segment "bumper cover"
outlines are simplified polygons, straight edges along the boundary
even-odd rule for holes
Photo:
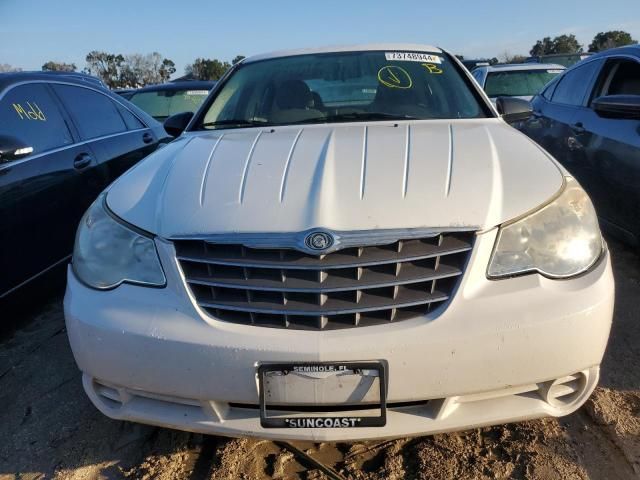
[[[170,243],[158,242],[161,259],[167,275],[168,288],[154,289],[124,284],[108,293],[92,290],[79,283],[70,269],[64,308],[70,341],[77,362],[84,375],[85,390],[99,409],[111,417],[207,433],[275,438],[322,440],[349,440],[427,434],[551,415],[566,415],[580,406],[595,387],[610,328],[613,309],[613,280],[608,253],[590,273],[568,281],[553,281],[534,274],[502,281],[488,281],[485,272],[496,232],[480,235],[458,292],[444,311],[431,318],[418,318],[389,325],[324,332],[292,331],[230,324],[207,317],[195,307],[184,286]],[[238,408],[233,404],[258,405],[256,369],[263,362],[320,362],[372,360],[386,363],[388,374],[388,420],[385,428],[333,429],[262,429],[257,408]],[[549,404],[540,393],[550,381],[581,372],[583,378],[579,393],[567,404]],[[104,388],[112,388],[115,405],[99,393]],[[429,401],[424,404],[394,408],[392,404]]]

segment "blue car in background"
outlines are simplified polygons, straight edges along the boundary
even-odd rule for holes
[[[623,240],[634,245],[640,245],[640,45],[613,49],[591,56],[559,75],[538,95],[532,99],[532,116],[516,126],[546,149],[568,169],[588,192],[595,205],[603,227]]]

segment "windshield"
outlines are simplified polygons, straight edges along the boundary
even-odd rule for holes
[[[209,129],[246,127],[251,126],[401,119],[451,119],[484,117],[488,114],[470,87],[470,82],[462,76],[460,69],[444,54],[372,51],[301,55],[250,62],[239,66],[219,91],[199,123],[200,128]]]
[[[151,91],[135,93],[129,98],[130,101],[157,120],[163,121],[168,117],[175,114],[189,111],[194,112],[199,108],[210,92],[205,89],[192,89],[190,90],[171,90]]]
[[[560,69],[544,69],[542,70],[528,70],[516,71],[490,72],[487,77],[484,88],[486,93],[489,97],[510,96],[533,96],[539,93],[544,87],[548,83],[564,70]]]

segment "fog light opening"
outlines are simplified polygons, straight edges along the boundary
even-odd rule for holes
[[[585,391],[587,386],[587,377],[583,371],[575,374],[553,380],[554,381],[544,382],[539,388],[539,393],[543,400],[553,407],[562,408],[569,407],[580,399]]]
[[[93,383],[93,387],[96,394],[105,405],[111,408],[116,409],[122,407],[129,397],[123,390],[106,385],[94,380]]]

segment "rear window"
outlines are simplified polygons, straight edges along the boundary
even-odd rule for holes
[[[171,90],[144,92],[134,94],[130,99],[130,101],[156,119],[162,121],[174,114],[186,112],[195,112],[200,106],[209,94],[208,90],[195,88],[188,90]]]
[[[564,70],[561,69],[549,69],[545,70],[534,70],[494,72],[489,73],[485,82],[485,91],[489,97],[510,96],[533,96],[539,93],[544,87],[548,83]]]

